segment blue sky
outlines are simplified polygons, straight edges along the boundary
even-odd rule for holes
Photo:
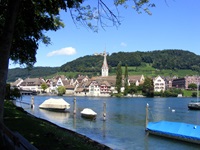
[[[70,13],[61,13],[61,18],[65,24],[65,28],[59,30],[55,32],[47,32],[47,34],[51,39],[51,45],[46,46],[42,44],[40,45],[36,55],[37,61],[34,66],[43,66],[58,67],[77,58],[96,53],[101,53],[105,50],[110,54],[121,51],[123,52],[148,51],[168,49],[178,49],[187,50],[199,55],[200,55],[200,1],[198,0],[152,0],[157,6],[151,9],[152,15],[145,13],[139,14],[130,7],[127,9],[120,7],[119,12],[122,19],[121,25],[118,28],[114,27],[109,27],[104,30],[100,27],[98,33],[89,30],[82,26],[78,26],[74,24],[69,14]],[[9,68],[20,67],[10,62]],[[113,9],[113,6],[109,1],[108,7]]]

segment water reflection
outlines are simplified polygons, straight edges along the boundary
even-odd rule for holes
[[[73,117],[73,128],[76,129],[76,114],[74,112]]]
[[[42,113],[46,119],[52,122],[58,122],[62,123],[67,122],[70,116],[70,112],[65,111],[67,112],[61,112],[51,111],[43,109],[39,109],[40,113]]]
[[[102,127],[102,132],[103,138],[106,138],[106,122],[107,121],[103,120]]]

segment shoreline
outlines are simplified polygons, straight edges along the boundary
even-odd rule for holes
[[[91,145],[96,148],[100,150],[114,150],[108,146],[98,142],[86,136],[71,130],[63,127],[61,127],[58,125],[56,125],[56,124],[44,119],[40,118],[37,117],[31,114],[26,111],[21,107],[15,106],[16,108],[24,113],[25,113],[31,117],[33,117],[39,120],[41,120],[52,125],[61,130],[63,130],[63,131],[76,137],[79,138],[83,139],[84,142],[90,145]]]

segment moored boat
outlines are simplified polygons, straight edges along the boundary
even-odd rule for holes
[[[93,110],[89,108],[86,108],[81,111],[81,115],[83,118],[92,119],[96,119],[96,117],[97,113],[93,111]]]
[[[55,111],[64,111],[70,108],[70,104],[65,101],[65,100],[61,98],[57,99],[53,98],[52,98],[45,100],[40,106],[39,104],[39,108],[44,109]]]
[[[199,82],[197,85],[197,100],[195,101],[191,101],[188,105],[188,109],[193,110],[200,110],[200,106],[199,95]]]
[[[200,110],[200,102],[198,101],[193,101],[188,104],[188,108],[192,110]]]

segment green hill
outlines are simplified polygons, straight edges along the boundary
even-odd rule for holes
[[[109,67],[109,75],[115,75],[117,65],[121,60],[122,66],[128,65],[128,69],[129,75],[134,75],[143,74],[146,76],[154,76],[158,75],[167,76],[175,76],[182,77],[188,75],[195,75],[199,74],[200,70],[200,56],[188,51],[172,49],[168,50],[158,50],[146,52],[123,52],[113,53],[107,56],[107,59]],[[100,75],[101,71],[101,67],[103,62],[103,56],[87,55],[88,56],[81,57],[77,59],[62,65],[61,67],[36,67],[29,71],[26,69],[22,69],[18,68],[14,69],[9,69],[8,81],[13,81],[20,77],[22,78],[29,77],[45,77],[52,76],[56,74],[63,74],[70,78],[75,77],[79,74],[83,74],[91,76],[95,76]]]
[[[19,68],[9,69],[8,72],[8,78],[7,82],[12,82],[18,79],[19,78],[20,78],[24,79],[28,77],[32,78],[39,77],[43,77],[51,75],[57,73],[59,71],[59,67],[34,67],[33,69],[29,70],[25,68]]]

